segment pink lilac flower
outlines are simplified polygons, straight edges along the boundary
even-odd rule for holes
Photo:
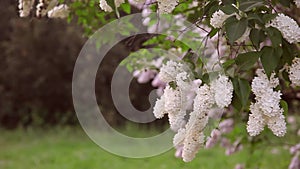
[[[215,146],[220,139],[221,137],[221,133],[218,129],[214,129],[211,133],[211,135],[206,142],[206,148],[211,148]]]
[[[299,152],[296,154],[295,154],[291,161],[288,169],[300,169],[300,165]]]
[[[180,158],[182,158],[183,146],[184,145],[181,145],[176,147],[175,157]]]
[[[245,165],[243,164],[237,164],[235,167],[235,169],[245,169]]]
[[[219,128],[222,134],[225,134],[231,132],[233,129],[234,121],[231,117],[230,119],[223,120],[219,125]]]

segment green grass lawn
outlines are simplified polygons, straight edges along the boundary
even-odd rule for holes
[[[117,156],[109,153],[103,150],[90,140],[86,134],[80,128],[62,128],[64,129],[40,130],[26,130],[28,131],[18,130],[12,131],[0,130],[1,134],[0,139],[0,169],[86,169],[229,169],[234,168],[236,163],[244,163],[250,159],[256,163],[260,163],[260,168],[267,169],[283,169],[288,167],[290,156],[287,150],[282,150],[276,154],[269,153],[271,150],[267,149],[263,152],[258,149],[251,158],[246,149],[231,156],[225,156],[223,148],[217,148],[206,150],[201,150],[193,161],[189,163],[185,163],[174,157],[174,149],[155,157],[140,159],[131,159]]]

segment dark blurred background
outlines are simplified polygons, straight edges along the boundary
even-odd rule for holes
[[[44,127],[56,125],[79,125],[73,108],[72,97],[72,75],[75,62],[78,55],[83,45],[87,39],[84,35],[83,30],[75,23],[69,23],[65,20],[43,18],[39,19],[34,17],[22,18],[18,17],[17,1],[0,0],[0,48],[1,52],[0,57],[0,126],[8,129],[12,129],[20,127],[25,129],[29,126],[35,126]],[[96,83],[96,91],[98,102],[102,112],[110,124],[117,126],[124,125],[126,121],[116,110],[112,103],[110,92],[110,81],[115,68],[123,58],[127,56],[129,50],[121,46],[109,53],[98,72]],[[144,110],[149,109],[148,94],[152,89],[150,84],[139,85],[133,80],[130,91],[130,96],[135,107],[140,110]]]

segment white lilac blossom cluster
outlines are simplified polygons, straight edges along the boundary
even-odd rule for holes
[[[289,165],[289,168],[287,169],[299,169],[300,167],[300,142],[299,144],[295,144],[297,145],[291,147],[290,150],[290,154],[294,156],[293,157]]]
[[[106,0],[100,0],[99,3],[99,7],[106,12],[111,12],[114,10],[107,4]]]
[[[48,11],[47,16],[50,18],[63,18],[61,19],[66,18],[69,14],[69,9],[67,5],[63,4],[60,4],[62,5],[56,6],[52,9]]]
[[[111,6],[109,6],[107,2],[105,1],[107,0],[100,0],[99,3],[99,7],[106,12],[112,12],[113,10]],[[124,1],[126,0],[114,0],[114,3],[116,8],[120,7],[121,4],[126,2]]]
[[[300,58],[295,58],[293,61],[292,65],[289,68],[289,79],[291,80],[292,84],[296,86],[300,86]]]
[[[233,92],[233,87],[232,83],[227,76],[219,76],[219,78],[218,79],[211,82],[211,90],[213,91],[214,95],[214,99],[216,103],[218,106],[219,107],[223,108],[227,106],[231,103],[232,97],[232,95],[227,95],[227,96],[224,94],[229,94]]]
[[[139,62],[138,64],[141,64],[143,68],[138,70],[133,71],[133,75],[136,79],[137,77],[137,82],[142,84],[151,81],[151,85],[156,88],[157,88],[156,92],[158,96],[162,95],[167,83],[162,80],[161,79],[160,75],[158,75],[158,70],[163,69],[162,66],[163,61],[167,58],[181,58],[184,54],[181,50],[181,48],[172,48],[167,51],[168,52],[161,57],[159,57],[154,59],[150,62],[145,60]],[[180,87],[181,85],[181,89],[185,88],[185,86],[189,90],[191,90],[189,85],[186,85],[185,81],[188,80],[185,78],[190,76],[184,72],[183,72],[173,79],[169,80],[168,82],[172,81],[177,79],[177,82]],[[187,70],[188,68],[189,67],[183,64],[178,64],[181,65],[183,69]],[[186,98],[192,97],[194,93],[189,93]],[[191,107],[190,104],[192,103],[188,102],[186,107]],[[196,81],[191,84],[193,85],[191,86],[196,85],[197,81]],[[172,65],[172,62],[167,63]]]
[[[48,11],[53,8],[56,6],[54,5],[57,5],[56,1],[46,0],[39,0],[37,5],[36,6],[36,16],[38,17],[42,17],[46,16]]]
[[[188,66],[182,63],[170,60],[166,64],[161,67],[159,75],[160,79],[165,82],[168,83],[172,81],[176,81],[177,75],[184,72],[188,71]]]
[[[171,13],[178,4],[179,1],[177,0],[157,0],[158,6],[158,12],[162,14],[164,14]],[[106,0],[100,0],[100,8],[106,12],[111,12],[113,11],[112,7],[107,4]],[[147,2],[147,0],[133,0],[129,2],[133,3],[132,4],[139,7],[141,5],[137,5],[139,4]],[[123,0],[115,0],[114,3],[116,8],[120,6],[120,5],[126,1]]]
[[[171,129],[175,131],[179,130],[179,129],[185,125],[185,121],[184,119],[186,112],[183,108],[182,104],[184,104],[185,100],[185,96],[183,95],[179,89],[173,89],[172,87],[168,86],[167,86],[164,91],[164,95],[163,95],[165,99],[164,102],[164,108],[162,112],[168,114],[169,121]],[[164,115],[160,115],[161,118]]]
[[[65,4],[61,4],[57,6],[55,6],[59,3],[57,1],[49,0],[39,0],[36,6],[36,16],[39,17],[43,17],[47,15],[49,19],[50,18],[66,18],[69,14],[69,7]],[[29,16],[30,12],[32,9],[35,2],[35,0],[19,0],[19,7],[20,17],[25,17]]]
[[[179,1],[177,0],[157,0],[158,4],[158,12],[162,14],[171,13],[177,5]]]
[[[210,24],[215,28],[222,28],[223,24],[227,18],[228,18],[232,15],[228,15],[226,14],[221,10],[219,10],[214,13],[213,14],[211,19],[210,20]]]
[[[300,28],[295,20],[281,13],[280,13],[277,17],[272,20],[271,21],[269,25],[278,29],[282,34],[285,39],[290,43],[296,43],[300,41]]]
[[[19,0],[19,6],[18,4],[19,12],[20,17],[27,17],[30,13],[31,10],[34,3],[34,0]]]
[[[208,114],[215,104],[216,105],[221,108],[228,106],[231,102],[233,89],[232,83],[229,78],[223,75],[219,75],[219,77],[212,82],[210,86],[205,84],[200,87],[200,83],[198,81],[197,85],[193,85],[193,77],[191,71],[189,71],[188,66],[183,63],[170,60],[160,68],[159,76],[163,82],[169,83],[174,82],[175,86],[167,85],[161,98],[157,100],[154,109],[154,115],[158,118],[163,118],[164,114],[168,114],[171,129],[177,132],[173,141],[174,146],[179,148],[181,153],[179,153],[185,162],[189,162],[193,159],[200,148],[204,145],[205,141],[204,130],[207,125],[209,117]],[[187,115],[187,98],[189,92],[195,92],[195,98],[189,98],[189,100],[193,99],[193,108],[190,114],[187,123],[184,117]]]
[[[172,130],[177,131],[184,126],[185,122],[184,118],[186,114],[187,94],[185,91],[183,86],[187,85],[192,84],[192,77],[186,74],[186,78],[182,78],[182,73],[187,72],[188,66],[182,63],[176,62],[171,60],[169,61],[161,67],[158,76],[159,79],[166,83],[175,82],[177,78],[180,81],[178,85],[183,87],[183,88],[175,88],[169,85],[167,85],[163,92],[163,94],[160,99],[158,99],[156,104],[154,107],[154,114],[156,118],[163,118],[164,114],[168,114],[170,125]]]
[[[212,82],[213,85],[209,86],[205,84],[199,88],[196,92],[196,96],[194,100],[194,107],[192,112],[191,112],[189,120],[185,128],[186,131],[185,138],[182,143],[183,143],[183,149],[182,156],[183,160],[187,162],[193,159],[200,148],[200,147],[204,145],[204,140],[201,138],[205,136],[203,132],[208,122],[209,116],[208,117],[209,112],[215,104],[221,108],[227,107],[231,102],[232,95],[233,89],[232,84],[226,76],[220,75],[217,79]],[[225,101],[226,103],[223,102],[217,103],[216,99],[218,97]],[[178,146],[175,141],[176,136],[175,134],[174,141],[174,146]],[[198,138],[198,141],[196,143],[194,137]],[[223,93],[218,92],[223,88]],[[223,81],[225,83],[219,83]],[[192,146],[195,149],[191,149]],[[218,135],[216,130],[216,135]]]
[[[274,88],[279,85],[279,80],[275,77],[275,73],[271,74],[270,81],[267,76],[262,69],[258,69],[256,73],[258,76],[253,79],[251,87],[252,87],[252,90],[256,97],[255,98],[256,102],[250,104],[250,110],[251,114],[249,116],[249,120],[247,124],[247,130],[250,136],[255,136],[261,133],[266,124],[270,128],[275,135],[281,137],[285,135],[286,131],[286,125],[285,118],[283,114],[283,109],[280,107],[281,93],[280,91],[274,91]]]
[[[182,157],[185,162],[188,162],[192,160],[195,156],[198,151],[203,145],[205,141],[205,137],[203,132],[208,122],[208,113],[209,109],[213,106],[214,102],[213,98],[213,94],[210,90],[208,85],[204,84],[206,85],[201,86],[197,91],[197,94],[194,100],[194,110],[190,113],[190,117],[185,127],[180,129],[179,129],[178,133],[174,136],[173,144],[177,147],[178,146],[182,146]]]
[[[296,43],[300,41],[300,28],[295,20],[281,13],[278,16],[272,20],[271,21],[267,26],[271,26],[277,28],[282,34],[285,39],[290,43]],[[215,28],[222,28],[223,25],[227,18],[228,18],[234,14],[230,15],[225,14],[222,10],[219,10],[214,13],[210,19],[210,24]],[[245,33],[244,33],[242,37],[237,40],[237,42],[241,42],[243,41],[249,36],[250,30],[248,27]],[[300,4],[299,0],[296,0],[295,2],[297,6],[298,8]]]

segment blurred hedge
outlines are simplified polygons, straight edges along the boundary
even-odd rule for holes
[[[0,76],[0,89],[1,93],[0,100],[0,115],[1,125],[11,128],[21,125],[25,126],[34,123],[38,125],[42,125],[46,123],[52,124],[63,123],[70,123],[72,124],[76,122],[76,117],[72,111],[71,88],[71,83],[73,67],[77,55],[84,41],[78,28],[74,26],[69,26],[65,21],[59,20],[55,20],[28,18],[18,18],[17,6],[16,2],[2,1],[0,6],[1,14],[0,20],[1,24],[0,28],[1,34],[0,40],[2,53],[0,67],[1,71]]]
[[[30,125],[37,126],[45,126],[61,124],[75,125],[78,124],[76,116],[73,108],[71,91],[72,75],[75,62],[82,46],[86,40],[83,36],[82,30],[74,23],[69,24],[62,20],[56,20],[29,18],[18,18],[17,1],[12,1],[6,0],[0,2],[0,47],[1,51],[0,74],[0,127],[13,128],[20,126],[26,127]],[[104,60],[103,67],[99,70],[96,82],[96,93],[102,112],[110,123],[114,125],[121,125],[125,123],[125,119],[115,111],[110,94],[110,80],[115,67],[128,52],[126,48],[121,48],[110,53],[108,59]],[[151,85],[138,85],[133,82],[131,98],[133,99],[133,103],[137,108],[142,110],[149,107],[147,92],[152,89]]]

